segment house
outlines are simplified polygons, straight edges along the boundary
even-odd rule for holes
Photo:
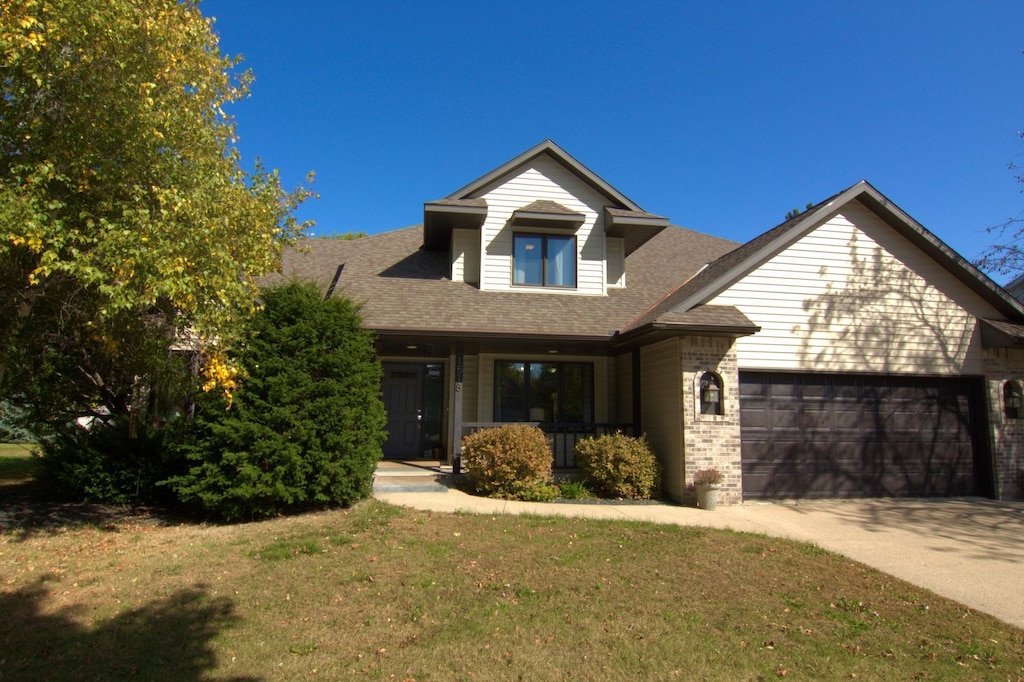
[[[1004,287],[1008,293],[1018,300],[1024,300],[1024,273],[1016,277],[1004,286]]]
[[[1024,448],[1024,307],[865,181],[861,181],[743,245],[671,225],[668,219],[646,211],[552,142],[547,140],[440,200],[425,202],[423,224],[352,241],[313,239],[285,253],[282,276],[317,280],[329,296],[341,292],[361,304],[365,324],[376,331],[390,433],[385,457],[451,459],[465,433],[500,422],[536,422],[552,436],[556,468],[574,466],[572,444],[583,436],[617,430],[646,435],[663,464],[665,492],[684,499],[695,471],[713,466],[726,473],[723,502],[758,498],[868,496],[1014,496]]]

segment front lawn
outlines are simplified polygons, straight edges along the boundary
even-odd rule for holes
[[[0,534],[0,675],[1,679],[434,680],[907,679],[1024,680],[1024,631],[807,544],[732,532],[610,521],[416,512],[370,500],[349,509],[233,526],[192,525],[137,518],[99,527],[94,524],[13,528]]]
[[[38,460],[33,456],[34,444],[28,443],[0,443],[0,486],[21,484],[31,481],[37,470]]]

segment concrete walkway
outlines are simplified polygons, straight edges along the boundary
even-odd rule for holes
[[[443,492],[375,492],[376,499],[397,505],[438,512],[466,512],[482,514],[525,514],[645,521],[686,526],[701,526],[764,534],[811,542],[1024,629],[1024,503],[994,501],[978,498],[897,500],[803,501],[796,503],[750,503],[719,507],[715,512],[664,504],[589,504],[533,503],[487,499],[450,489]]]

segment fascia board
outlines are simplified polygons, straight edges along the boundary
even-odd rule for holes
[[[465,199],[477,194],[480,190],[496,182],[541,154],[547,153],[567,167],[595,189],[613,201],[632,210],[643,211],[640,207],[558,146],[549,139],[537,145],[447,196],[446,199]]]

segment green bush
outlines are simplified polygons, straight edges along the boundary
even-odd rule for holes
[[[163,431],[140,429],[135,437],[129,437],[129,421],[126,416],[106,422],[96,421],[88,430],[72,423],[40,443],[41,457],[40,479],[60,496],[77,501],[112,504],[165,503],[171,500],[168,491],[158,486],[158,482],[177,472],[175,463],[165,458],[163,447]]]
[[[369,495],[376,466],[386,434],[386,415],[380,395],[381,367],[375,358],[372,333],[362,328],[357,308],[344,297],[323,299],[316,285],[294,283],[262,291],[264,306],[251,323],[251,335],[239,361],[246,374],[229,409],[220,395],[207,394],[199,401],[196,418],[173,433],[173,449],[188,462],[188,472],[167,481],[184,502],[230,521],[262,518],[316,506],[349,505]]]
[[[558,484],[560,492],[559,496],[565,499],[578,500],[591,499],[595,497],[583,481],[565,481]]]
[[[523,486],[515,499],[532,502],[550,502],[560,497],[560,489],[558,485],[551,483],[535,483],[535,484]]]
[[[578,441],[575,450],[577,463],[588,478],[592,480],[602,495],[616,498],[649,499],[660,491],[660,466],[644,437],[636,438],[618,433]]]
[[[487,496],[508,499],[526,499],[535,501],[557,498],[557,487],[551,485],[552,473],[552,455],[548,439],[539,428],[523,424],[510,424],[499,427],[484,429],[465,437],[462,442],[462,459],[470,484],[476,492]]]

